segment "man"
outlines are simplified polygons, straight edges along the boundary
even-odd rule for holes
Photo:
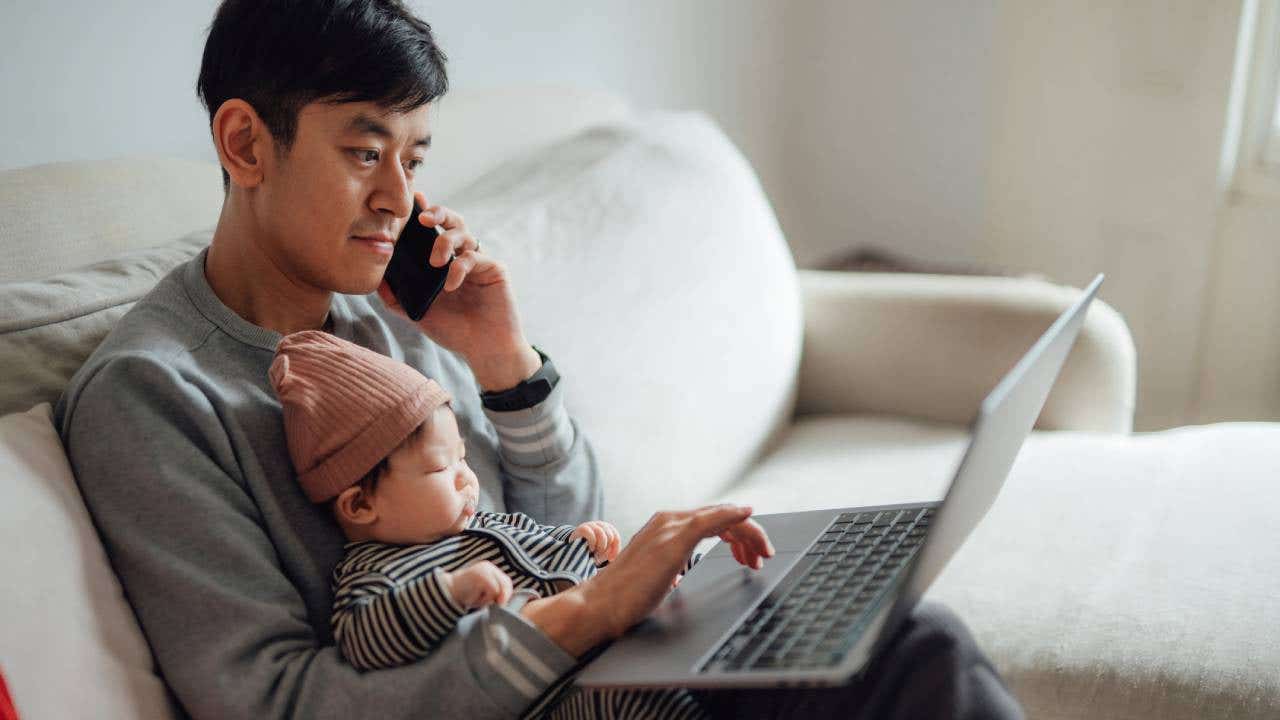
[[[226,199],[210,247],[166,277],[124,317],[71,381],[56,409],[56,421],[87,505],[168,685],[188,715],[196,718],[515,717],[570,670],[588,649],[620,634],[656,607],[697,541],[749,520],[750,509],[725,506],[656,514],[604,573],[569,591],[516,608],[492,607],[468,615],[429,659],[404,667],[359,674],[336,653],[330,628],[331,575],[344,539],[328,513],[307,501],[296,484],[267,370],[280,337],[297,330],[321,329],[411,364],[449,389],[481,489],[482,509],[525,512],[544,524],[574,523],[600,515],[601,492],[589,443],[565,411],[553,366],[524,336],[507,270],[485,254],[459,214],[415,194],[425,211],[419,220],[443,227],[430,261],[436,267],[455,257],[444,291],[419,324],[405,319],[381,279],[395,238],[410,219],[413,181],[430,147],[431,102],[446,92],[445,60],[428,27],[393,0],[286,2],[225,0],[210,27],[198,83],[223,171]],[[1019,710],[955,618],[933,609],[916,617],[862,683],[825,693],[707,693],[706,704],[723,715],[747,714],[734,703],[747,696],[759,713],[860,711],[866,717],[917,710],[928,699],[961,716]]]

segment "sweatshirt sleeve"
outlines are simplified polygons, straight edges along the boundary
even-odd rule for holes
[[[82,495],[164,677],[189,715],[197,720],[378,717],[387,719],[436,717],[513,718],[558,677],[572,668],[575,660],[517,614],[493,605],[465,616],[429,657],[405,666],[363,674],[341,659],[336,647],[322,644],[309,620],[305,602],[282,567],[254,501],[240,476],[239,461],[209,398],[162,358],[137,353],[112,357],[59,402],[60,432]]]
[[[498,435],[500,462],[507,508],[512,511],[520,511],[551,525],[576,524],[602,515],[602,495],[595,456],[586,437],[566,411],[563,401],[564,385],[561,381],[541,403],[528,409],[513,411],[495,411],[485,408],[484,412]]]

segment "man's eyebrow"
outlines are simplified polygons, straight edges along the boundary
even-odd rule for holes
[[[344,129],[347,133],[371,134],[389,140],[394,138],[393,134],[386,126],[374,119],[364,114],[358,114],[349,121]],[[417,140],[413,143],[414,147],[430,148],[432,136],[428,135]]]

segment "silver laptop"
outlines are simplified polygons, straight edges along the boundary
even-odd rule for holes
[[[1022,444],[1034,424],[1074,342],[1103,277],[1098,275],[1073,306],[1066,310],[984,399],[972,424],[969,444],[942,501],[753,516],[766,530],[777,552],[758,572],[737,564],[724,542],[713,547],[649,617],[586,664],[576,683],[585,687],[760,687],[837,685],[849,682],[896,630],[955,552],[993,503]]]

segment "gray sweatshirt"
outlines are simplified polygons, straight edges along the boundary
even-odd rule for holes
[[[216,298],[203,273],[207,250],[174,270],[128,312],[75,375],[54,410],[56,422],[82,494],[163,676],[188,714],[195,718],[335,718],[514,717],[576,661],[518,615],[497,605],[467,615],[430,658],[397,668],[361,674],[340,658],[330,630],[331,573],[342,556],[345,539],[325,507],[309,503],[296,483],[284,436],[280,404],[269,385],[268,370],[281,335],[245,321]],[[390,313],[376,296],[334,295],[330,311],[334,334],[412,365],[450,390],[470,463],[480,481],[480,508],[497,512],[522,512],[550,525],[576,524],[601,515],[601,495],[592,448],[563,408],[562,385],[534,409],[499,413],[482,409],[474,377],[458,356],[433,344],[412,323]]]

